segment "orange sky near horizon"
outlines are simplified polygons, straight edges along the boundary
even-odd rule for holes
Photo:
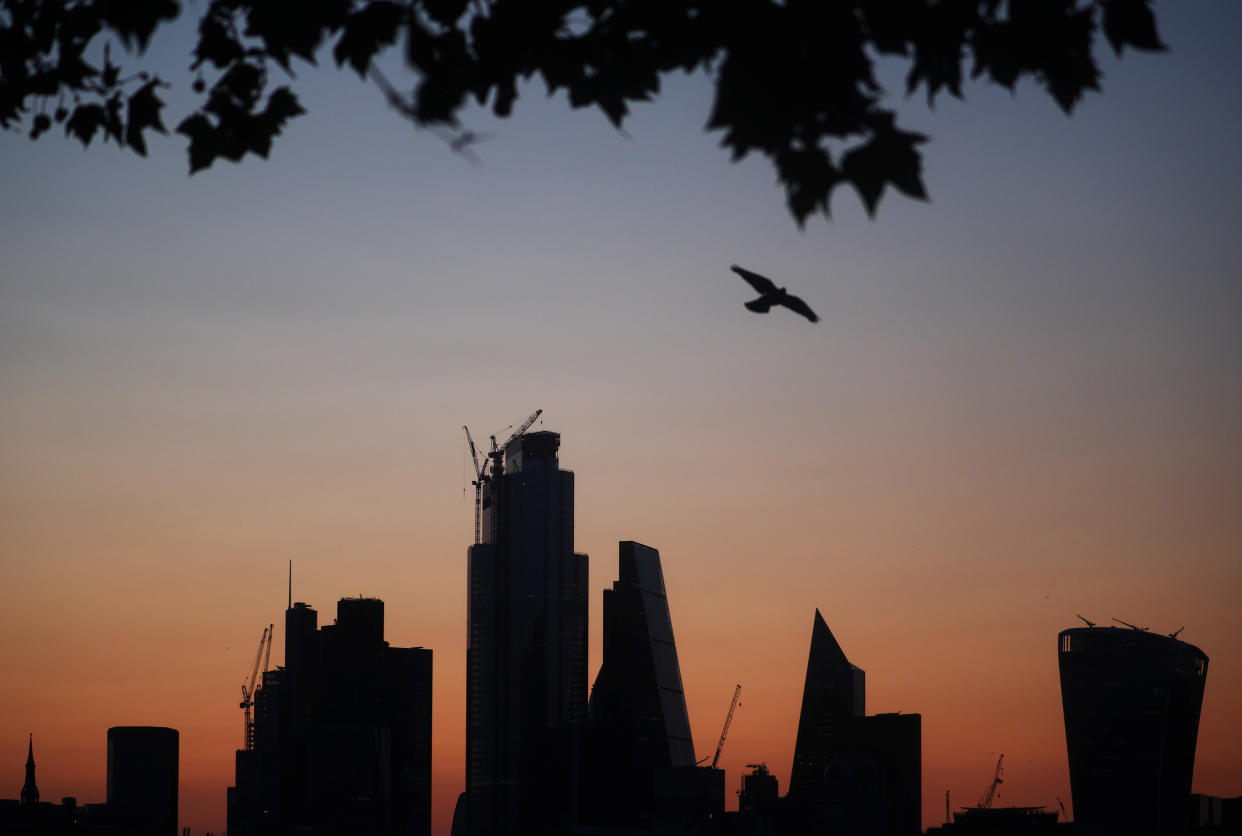
[[[834,196],[832,220],[797,229],[763,160],[730,161],[703,127],[711,96],[702,78],[677,76],[617,134],[604,119],[527,89],[510,121],[470,113],[470,129],[496,132],[476,169],[387,111],[379,94],[345,73],[307,71],[298,81],[309,115],[291,123],[268,160],[218,166],[187,180],[181,138],[152,144],[150,157],[0,132],[0,194],[20,196],[0,203],[0,589],[0,798],[18,798],[31,731],[44,800],[103,801],[107,727],[166,724],[181,731],[181,825],[220,836],[242,724],[239,692],[264,626],[277,624],[272,664],[281,664],[287,561],[294,559],[294,594],[329,624],[340,596],[384,598],[389,643],[434,650],[433,834],[445,836],[463,782],[466,556],[473,525],[464,422],[480,440],[542,407],[544,428],[562,433],[561,466],[576,473],[576,548],[590,555],[590,677],[600,667],[601,593],[616,577],[617,541],[632,539],[660,549],[697,755],[713,752],[735,683],[744,687],[722,756],[729,810],[746,764],[764,761],[786,787],[815,608],[867,680],[867,711],[922,714],[924,825],[942,821],[946,789],[955,807],[976,802],[1005,753],[1001,804],[1071,806],[1056,658],[1059,630],[1116,617],[1192,642],[1210,656],[1193,788],[1223,797],[1242,794],[1242,230],[1242,111],[1222,105],[1242,84],[1240,3],[1157,4],[1167,55],[1102,55],[1104,86],[1068,119],[1032,84],[1010,93],[971,86],[966,101],[902,102],[903,125],[933,137],[924,148],[929,204],[886,195],[873,222],[850,193]],[[821,313],[816,326],[781,311],[754,316],[731,262],[772,275]]]

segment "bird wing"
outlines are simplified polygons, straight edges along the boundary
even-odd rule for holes
[[[736,273],[752,286],[758,293],[763,294],[775,292],[777,288],[773,282],[767,278],[763,276],[747,270],[736,265],[731,265],[731,270]]]
[[[787,294],[778,301],[782,304],[805,317],[813,323],[820,319],[807,304],[799,297]]]

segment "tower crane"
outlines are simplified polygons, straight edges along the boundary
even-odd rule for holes
[[[248,681],[243,681],[241,688],[243,696],[240,706],[244,711],[244,748],[249,751],[253,749],[254,737],[254,728],[251,709],[261,662],[265,673],[267,668],[274,625],[270,624],[262,634]]]
[[[463,426],[476,475],[473,484],[475,488],[475,509],[474,544],[481,544],[481,525],[482,489],[485,482],[493,481],[503,473],[503,457],[505,452],[541,415],[543,409],[536,409],[503,443],[498,445],[494,434],[490,438],[491,451],[486,454],[492,464],[489,472],[486,460],[480,465],[477,449],[467,425]]]
[[[493,459],[491,474],[492,479],[503,474],[503,456],[507,449],[524,434],[527,429],[537,420],[542,413],[542,409],[537,409],[502,443],[498,447],[495,434],[490,437],[491,451],[488,455]]]
[[[994,776],[990,786],[984,795],[980,800],[979,808],[990,809],[998,787],[1003,781],[1003,768],[1002,766],[1004,755],[1002,752],[999,757],[997,763]]]
[[[719,761],[731,723],[734,713],[740,702],[738,702],[742,685],[736,684],[733,694],[731,702],[714,755],[711,761],[711,768],[715,769]],[[701,763],[707,759],[705,757]]]
[[[463,425],[467,440],[475,472],[475,479],[472,483],[475,489],[474,514],[474,541],[476,545],[480,543],[481,499],[482,486],[484,479],[484,472],[480,465],[473,439],[467,426]]]

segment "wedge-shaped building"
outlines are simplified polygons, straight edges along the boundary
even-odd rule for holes
[[[588,710],[587,781],[583,814],[588,823],[610,826],[684,830],[694,822],[723,810],[723,772],[697,768],[659,551],[633,541],[620,542],[618,580],[603,593],[603,660],[591,693]]]
[[[816,610],[788,793],[784,802],[784,827],[791,832],[873,834],[880,836],[912,836],[921,832],[921,714],[865,714],[865,672],[849,661],[818,610]]]

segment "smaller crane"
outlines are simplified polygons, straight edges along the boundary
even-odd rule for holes
[[[484,467],[480,467],[475,445],[468,427],[463,424],[475,472],[475,479],[472,483],[475,489],[474,518],[474,544],[481,544],[481,496],[482,486],[485,479]]]
[[[1068,816],[1066,812],[1065,805],[1060,797],[1056,797],[1056,799],[1060,808],[1061,818],[1062,822],[1068,821]]]
[[[263,672],[266,673],[270,654],[271,643],[274,625],[270,624],[264,630],[259,643],[254,662],[248,681],[243,681],[242,688],[243,699],[239,705],[244,711],[244,749],[248,751],[253,749],[254,737],[254,728],[251,709],[261,662],[263,666]]]
[[[1078,618],[1084,622],[1089,628],[1096,626],[1096,623],[1091,621],[1084,617],[1079,614],[1076,614]]]
[[[1004,755],[1002,752],[998,759],[993,780],[985,794],[980,800],[978,807],[985,809],[990,809],[998,787],[1003,781],[1003,768],[1002,766]]]
[[[1134,630],[1146,632],[1149,629],[1146,627],[1139,627],[1114,617],[1112,620],[1118,623],[1128,627]]]
[[[739,704],[739,698],[742,685],[736,684],[733,694],[731,702],[714,755],[711,761],[711,768],[715,769],[719,761],[730,725],[736,709]],[[707,761],[705,757],[700,763]]]

